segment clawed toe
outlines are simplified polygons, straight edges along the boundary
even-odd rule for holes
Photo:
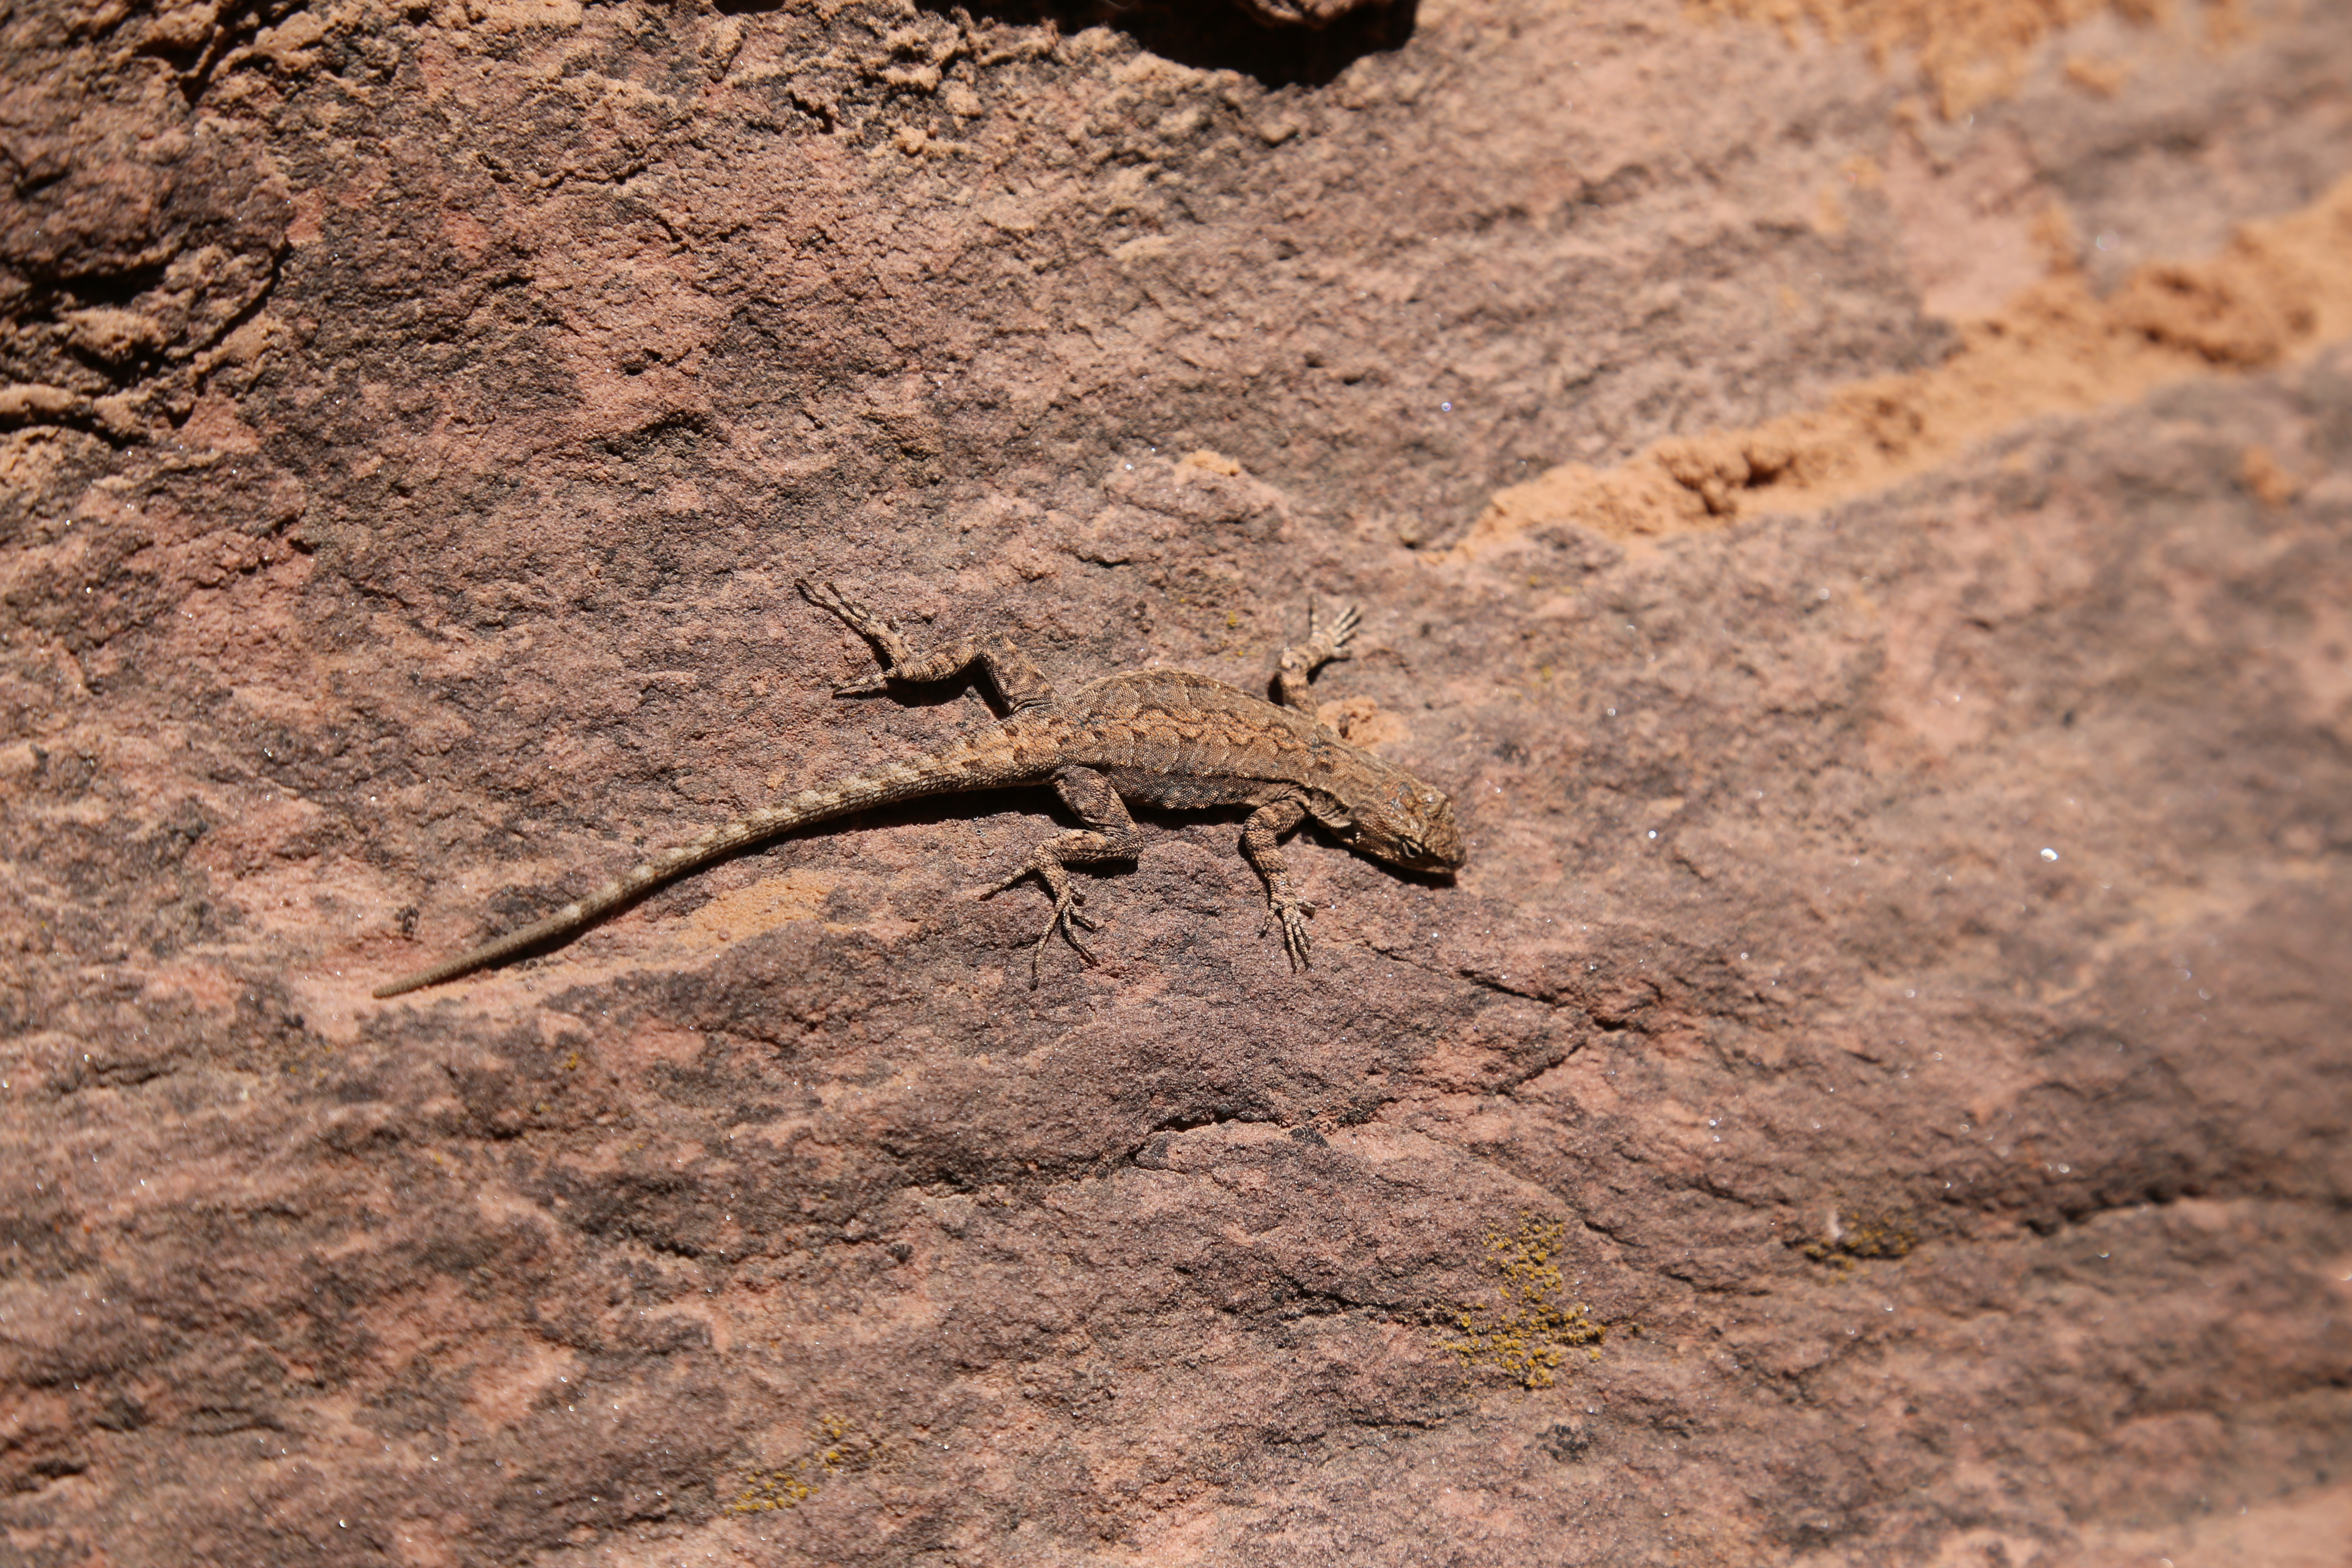
[[[795,579],[794,586],[806,601],[818,607],[837,615],[846,615],[846,602],[835,585],[830,581],[814,584],[808,579]]]
[[[835,616],[860,635],[870,637],[888,636],[894,629],[890,623],[863,604],[847,596],[831,581],[814,584],[805,579],[796,579],[795,587],[809,603]]]
[[[1099,929],[1096,923],[1075,908],[1075,900],[1057,903],[1045,930],[1033,947],[1032,959],[1032,989],[1040,984],[1043,952],[1058,931],[1087,964],[1093,966],[1098,963],[1097,958],[1079,937],[1076,928],[1081,926],[1089,931]]]
[[[981,890],[980,898],[986,899],[1006,890],[1034,873],[1045,880],[1055,905],[1046,927],[1034,946],[1032,955],[1032,986],[1039,984],[1043,952],[1058,931],[1090,966],[1099,962],[1077,933],[1079,930],[1098,931],[1100,926],[1079,908],[1086,895],[1070,884],[1059,863],[1034,859],[1024,864],[1005,879]]]
[[[1285,948],[1294,973],[1310,967],[1311,939],[1306,918],[1312,909],[1298,901],[1270,906],[1260,931],[1261,937],[1278,921],[1281,927]]]
[[[1341,661],[1350,658],[1347,645],[1360,626],[1361,616],[1360,607],[1351,604],[1342,607],[1327,629],[1322,624],[1322,616],[1310,602],[1309,614],[1309,642],[1317,647],[1325,661]]]
[[[1096,964],[1098,961],[1088,947],[1078,937],[1068,914],[1065,913],[1057,916],[1037,945],[1039,955],[1056,928],[1088,964]],[[1092,921],[1077,921],[1090,931],[1096,929]],[[1033,957],[1033,973],[1036,965]]]

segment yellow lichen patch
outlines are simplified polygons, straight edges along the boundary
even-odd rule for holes
[[[726,1511],[739,1514],[794,1508],[819,1490],[817,1484],[803,1476],[806,1460],[800,1460],[791,1468],[748,1472],[737,1498],[727,1506]]]
[[[739,1514],[793,1510],[819,1491],[824,1480],[872,1447],[853,1442],[854,1426],[844,1416],[831,1413],[822,1416],[812,1436],[812,1449],[782,1467],[747,1471],[734,1499],[726,1505],[725,1511]]]
[[[1566,1302],[1564,1281],[1553,1258],[1559,1250],[1566,1226],[1522,1212],[1516,1232],[1489,1231],[1486,1243],[1498,1279],[1499,1305],[1492,1308],[1463,1308],[1456,1311],[1454,1329],[1461,1338],[1441,1337],[1441,1346],[1460,1357],[1465,1366],[1498,1368],[1529,1389],[1551,1387],[1569,1352],[1580,1348],[1597,1361],[1607,1327],[1590,1319],[1585,1304]]]
[[[1801,1249],[1811,1261],[1844,1264],[1854,1258],[1896,1259],[1906,1256],[1917,1247],[1918,1238],[1913,1216],[1904,1209],[1851,1209],[1832,1208],[1822,1234],[1807,1241]]]

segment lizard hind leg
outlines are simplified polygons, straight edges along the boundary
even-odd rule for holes
[[[844,594],[835,583],[796,580],[795,587],[808,602],[834,616],[871,645],[883,667],[878,675],[835,689],[835,697],[856,697],[887,694],[896,686],[948,681],[976,667],[984,673],[1008,710],[1016,712],[1048,705],[1054,700],[1053,689],[1034,665],[1008,637],[970,638],[919,653],[893,623],[863,603]]]
[[[1064,864],[1064,855],[1078,858],[1072,851],[1091,847],[1073,841],[1097,839],[1100,836],[1088,833],[1067,833],[1039,846],[1027,861],[1007,877],[982,891],[982,899],[1005,890],[1034,872],[1045,881],[1055,900],[1052,917],[1032,950],[1032,988],[1039,984],[1043,951],[1058,931],[1089,965],[1099,961],[1076,934],[1076,929],[1099,930],[1098,923],[1079,910],[1085,896],[1073,886]]]
[[[862,603],[848,597],[831,581],[813,584],[806,580],[796,580],[795,587],[808,603],[830,613],[872,646],[884,667],[881,673],[866,681],[842,686],[834,692],[836,697],[878,694],[886,690],[891,678],[918,661],[914,653],[895,625]]]
[[[1360,610],[1353,605],[1345,605],[1328,618],[1310,598],[1307,641],[1288,646],[1281,651],[1274,684],[1280,704],[1311,715],[1316,710],[1309,686],[1316,672],[1326,663],[1351,658],[1347,646],[1360,623]]]
[[[1058,835],[1036,846],[1026,860],[1008,876],[982,891],[982,899],[1005,890],[1033,874],[1040,878],[1055,900],[1052,918],[1032,951],[1032,986],[1038,984],[1043,950],[1058,931],[1089,964],[1097,961],[1077,935],[1077,929],[1099,929],[1079,908],[1085,896],[1073,886],[1066,868],[1069,865],[1135,860],[1140,841],[1131,818],[1107,777],[1088,768],[1070,767],[1055,774],[1055,785],[1063,801],[1087,826]]]

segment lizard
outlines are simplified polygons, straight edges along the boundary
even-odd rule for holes
[[[798,580],[798,592],[868,642],[882,667],[875,676],[836,689],[835,698],[873,696],[982,674],[1004,710],[999,717],[931,754],[809,790],[709,830],[644,862],[539,921],[373,990],[379,1000],[441,984],[572,935],[649,890],[736,850],[795,829],[902,801],[1023,785],[1050,784],[1082,826],[1042,841],[1012,873],[981,893],[988,898],[1035,875],[1053,900],[1053,913],[1031,954],[1034,987],[1045,945],[1058,931],[1090,964],[1095,959],[1077,930],[1096,930],[1067,868],[1136,860],[1143,843],[1127,802],[1181,810],[1247,807],[1239,849],[1265,885],[1267,929],[1278,923],[1293,973],[1309,966],[1308,907],[1293,888],[1280,842],[1310,817],[1348,848],[1407,869],[1445,872],[1462,865],[1465,852],[1449,797],[1403,769],[1349,742],[1315,717],[1309,683],[1324,664],[1344,659],[1361,615],[1350,605],[1326,620],[1309,600],[1307,640],[1281,650],[1267,700],[1196,674],[1159,667],[1106,677],[1061,696],[1012,638],[999,633],[918,652],[896,625],[834,585]]]

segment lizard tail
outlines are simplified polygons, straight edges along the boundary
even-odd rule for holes
[[[526,950],[573,933],[654,888],[735,850],[793,829],[880,805],[964,789],[1019,782],[1012,779],[975,779],[967,746],[958,746],[918,763],[891,765],[826,788],[802,792],[781,803],[710,829],[693,839],[641,864],[537,922],[491,941],[463,954],[376,988],[371,994],[382,1000],[439,984],[492,965]]]

